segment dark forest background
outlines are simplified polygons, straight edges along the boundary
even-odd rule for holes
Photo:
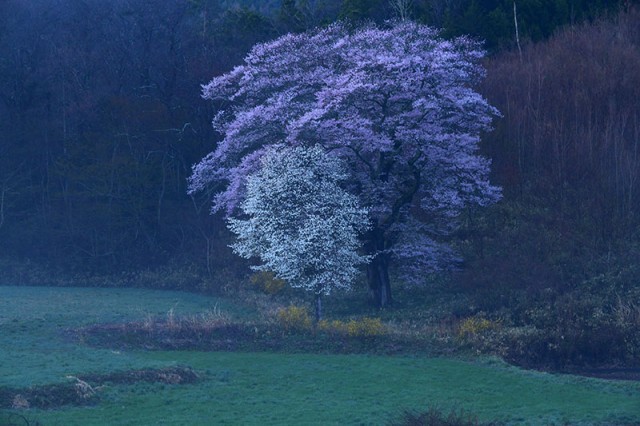
[[[5,0],[0,3],[0,272],[4,283],[52,282],[106,275],[135,280],[139,271],[161,270],[151,286],[213,290],[247,272],[226,246],[231,242],[221,217],[210,215],[210,194],[188,197],[185,184],[192,165],[213,149],[219,137],[209,125],[216,106],[200,98],[200,85],[240,63],[252,45],[291,31],[300,31],[340,19],[383,22],[395,16],[388,0],[286,0],[280,1],[150,0]],[[412,19],[442,28],[445,36],[468,34],[487,41],[487,77],[480,90],[504,115],[495,122],[496,130],[483,139],[482,150],[493,162],[493,180],[504,188],[505,200],[488,210],[466,212],[453,242],[467,260],[456,282],[469,292],[483,292],[482,303],[495,307],[508,303],[513,294],[534,295],[594,287],[615,294],[634,284],[640,268],[640,17],[632,2],[595,0],[517,0],[517,15],[521,52],[516,43],[513,0],[414,0],[409,11]]]

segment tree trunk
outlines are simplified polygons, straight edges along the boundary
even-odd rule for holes
[[[320,321],[322,320],[322,305],[321,294],[317,293],[315,295],[315,320],[316,324]]]
[[[388,254],[384,252],[385,248],[385,241],[383,231],[376,228],[370,232],[369,247],[369,253],[377,253],[373,260],[367,265],[367,276],[371,298],[374,305],[380,308],[384,308],[391,304],[392,299],[388,267],[389,269],[389,259]]]
[[[388,260],[386,254],[380,254],[374,258],[367,268],[367,275],[371,297],[374,304],[380,308],[384,308],[391,304],[392,300],[389,275],[388,270]]]

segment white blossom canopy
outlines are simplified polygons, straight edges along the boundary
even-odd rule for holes
[[[338,158],[327,155],[320,146],[291,148],[277,147],[271,149],[262,157],[260,170],[248,177],[246,197],[240,205],[242,218],[229,218],[229,227],[237,236],[237,242],[232,245],[235,252],[245,258],[258,257],[263,263],[254,269],[271,271],[294,287],[303,288],[316,294],[328,294],[336,288],[348,289],[358,272],[358,265],[368,262],[368,257],[357,253],[360,246],[359,236],[368,226],[368,210],[359,207],[357,198],[341,188],[340,184],[348,175]]]

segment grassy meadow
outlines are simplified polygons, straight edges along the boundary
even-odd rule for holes
[[[264,424],[383,425],[398,418],[404,410],[423,410],[430,406],[460,410],[475,414],[479,421],[501,421],[507,424],[540,425],[640,424],[640,383],[604,380],[523,370],[508,365],[494,358],[463,359],[419,356],[387,356],[362,354],[336,355],[307,353],[253,352],[155,351],[91,347],[74,339],[69,330],[74,327],[109,322],[143,321],[151,316],[190,315],[206,312],[224,314],[239,321],[257,319],[252,311],[229,300],[187,293],[131,289],[108,289],[17,287],[0,287],[0,387],[22,388],[68,382],[67,376],[175,366],[190,366],[201,376],[195,384],[146,383],[106,384],[98,389],[98,402],[88,406],[65,406],[55,409],[8,409],[0,414],[0,424],[16,414],[24,416],[34,424],[53,425]]]

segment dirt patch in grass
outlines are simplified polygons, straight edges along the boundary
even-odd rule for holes
[[[96,404],[99,400],[99,392],[102,386],[109,384],[134,384],[140,382],[175,384],[189,384],[198,381],[199,375],[189,367],[170,367],[159,369],[147,369],[118,372],[107,374],[91,374],[79,376],[68,376],[69,382],[23,388],[16,388],[0,387],[0,409],[26,409],[30,408],[51,409],[67,406],[82,406]]]
[[[90,375],[82,376],[82,380],[98,384],[112,383],[113,384],[132,384],[140,382],[175,384],[189,384],[194,383],[199,379],[199,375],[195,371],[188,367],[170,367],[159,369],[145,369],[111,373],[104,375]]]

